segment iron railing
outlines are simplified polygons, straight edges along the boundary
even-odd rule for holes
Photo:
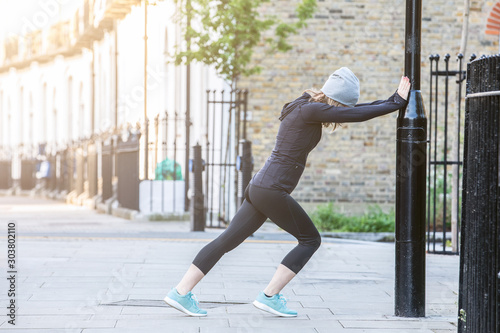
[[[185,180],[186,176],[183,172],[184,166],[182,162],[189,153],[185,151],[185,139],[180,130],[185,122],[185,119],[179,116],[177,112],[170,114],[166,112],[162,115],[157,115],[154,119],[147,121],[148,130],[147,133],[144,127],[141,131],[146,133],[144,140],[148,139],[147,164],[144,158],[142,165],[141,192],[145,200],[141,200],[141,211],[151,213],[180,215],[184,213],[186,192]],[[141,145],[141,156],[145,155],[145,145]]]
[[[223,90],[219,92],[206,90],[206,142],[204,150],[205,170],[205,204],[207,215],[207,227],[225,227],[230,221],[235,213],[238,206],[238,178],[236,172],[236,160],[239,155],[239,141],[246,138],[247,110],[248,90],[233,90],[227,93]]]
[[[441,58],[437,53],[429,57],[430,67],[428,140],[429,144],[428,154],[427,201],[427,252],[443,254],[459,254],[459,234],[461,213],[460,208],[460,194],[462,166],[461,127],[462,99],[462,85],[467,73],[463,70],[463,54],[458,54],[456,58],[457,62],[457,70],[450,69],[450,54],[443,56],[445,70],[439,70],[439,62]],[[450,110],[453,99],[450,89],[455,87],[455,110],[454,115]],[[444,97],[441,89],[444,84]],[[472,55],[471,62],[476,56]],[[444,101],[440,102],[442,96]]]

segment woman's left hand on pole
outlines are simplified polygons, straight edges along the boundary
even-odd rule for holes
[[[403,99],[407,100],[409,91],[410,91],[411,83],[408,77],[404,76],[401,79],[397,92]]]

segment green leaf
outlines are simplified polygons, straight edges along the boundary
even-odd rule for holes
[[[242,75],[251,75],[259,72],[262,67],[250,65],[254,49],[259,43],[263,42],[273,51],[287,52],[293,48],[286,40],[291,34],[297,34],[298,30],[306,26],[305,21],[311,18],[316,10],[317,6],[316,0],[303,0],[296,8],[297,21],[293,23],[284,23],[269,15],[260,15],[259,9],[267,0],[174,0],[180,11],[176,18],[176,22],[181,26],[183,37],[190,40],[191,49],[183,50],[177,47],[172,60],[176,65],[185,64],[195,61],[214,66],[218,74],[226,80],[232,82]],[[275,25],[274,37],[262,38],[262,34]],[[192,23],[189,27],[187,23],[189,19]]]

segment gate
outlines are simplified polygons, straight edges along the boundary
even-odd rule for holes
[[[204,154],[205,166],[204,178],[205,188],[205,201],[206,223],[207,227],[225,227],[230,221],[234,215],[238,206],[238,178],[236,172],[236,160],[239,155],[239,140],[246,140],[247,110],[248,90],[233,90],[229,92],[206,90],[207,107],[206,112],[206,125]]]
[[[11,168],[12,162],[7,160],[0,160],[0,189],[4,190],[7,189],[11,188],[12,184]]]
[[[123,142],[121,137],[118,139],[116,157],[118,183],[117,188],[117,196],[120,206],[126,208],[134,210],[139,210],[139,142],[140,133],[129,133],[128,140]]]
[[[461,171],[462,165],[460,153],[461,149],[460,141],[461,137],[461,118],[462,84],[466,77],[466,72],[462,70],[463,54],[457,54],[458,70],[450,70],[449,65],[450,57],[449,53],[444,56],[445,70],[439,70],[440,55],[436,54],[429,57],[430,63],[430,78],[428,135],[429,147],[428,153],[427,216],[427,252],[443,254],[458,254],[458,246],[460,218],[460,199]],[[456,97],[456,112],[453,118],[449,111],[452,100],[449,96],[451,87],[455,89]],[[444,84],[444,102],[440,104],[440,90],[441,84]],[[454,84],[450,84],[450,79],[455,80]],[[453,131],[455,136],[449,139]],[[450,120],[454,122],[450,127]],[[471,61],[476,57],[472,56]]]
[[[500,332],[500,127],[500,55],[482,58],[470,63],[467,68],[467,85],[464,160],[463,218],[461,234],[459,317],[458,333],[493,333]]]
[[[182,137],[180,130],[185,123],[185,119],[179,116],[178,112],[173,112],[173,116],[166,111],[161,117],[159,113],[154,119],[148,121],[142,131],[144,138],[148,137],[148,149],[146,153],[144,150],[144,145],[141,145],[141,157],[147,154],[149,163],[145,165],[142,179],[140,185],[140,212],[147,214],[170,215],[178,216],[183,214],[185,210],[185,200],[186,194],[185,181],[186,175],[183,176],[183,166],[181,161],[185,161],[185,156],[189,153],[185,149],[185,137]]]
[[[85,158],[84,153],[84,149],[81,147],[79,147],[75,149],[76,174],[75,187],[76,193],[77,195],[81,195],[84,191],[84,182],[85,178],[84,173]]]
[[[112,197],[113,193],[112,187],[113,165],[113,140],[108,140],[110,141],[102,143],[102,159],[101,166],[102,188],[102,192],[101,196],[102,198],[102,203]]]
[[[89,198],[92,198],[98,194],[97,181],[97,170],[98,166],[96,146],[96,142],[90,142],[87,147],[87,162],[86,169],[87,167],[88,187],[88,194]]]
[[[21,162],[21,171],[20,186],[22,190],[30,190],[34,188],[36,184],[36,160],[32,159],[23,159]]]
[[[72,189],[74,168],[72,148],[68,147],[62,151],[58,151],[58,192],[62,192],[69,193]]]

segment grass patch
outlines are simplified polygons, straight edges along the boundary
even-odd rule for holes
[[[381,208],[377,205],[368,207],[368,211],[362,215],[348,216],[342,213],[338,212],[332,203],[320,205],[311,213],[311,218],[319,231],[324,232],[330,231],[345,232],[394,232],[395,228],[395,215],[394,211],[387,213],[383,212]]]

